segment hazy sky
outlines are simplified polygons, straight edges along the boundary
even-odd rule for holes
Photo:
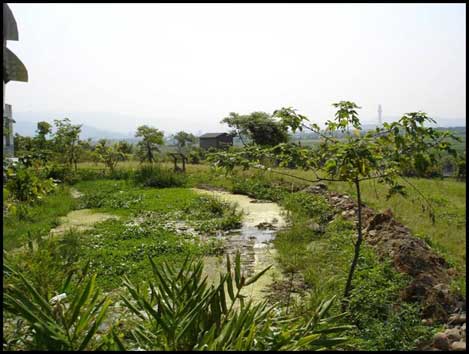
[[[68,116],[75,122],[122,132],[134,130],[137,125],[149,124],[169,132],[184,130],[195,132],[226,130],[219,121],[230,112],[247,113],[254,111],[270,112],[283,106],[293,106],[317,123],[333,116],[332,102],[351,100],[362,106],[361,116],[364,121],[376,121],[378,104],[382,103],[384,116],[397,116],[410,111],[423,110],[435,117],[458,118],[464,123],[466,106],[466,4],[120,4],[10,4],[18,24],[20,41],[8,41],[8,47],[13,50],[29,69],[29,83],[10,82],[7,86],[6,101],[13,105],[14,112],[48,112],[50,119]],[[80,112],[108,112],[100,118],[80,118]],[[109,112],[116,113],[116,118],[109,118]]]

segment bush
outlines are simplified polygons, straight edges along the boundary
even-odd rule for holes
[[[325,301],[312,313],[309,320],[293,322],[282,309],[268,308],[266,301],[254,305],[251,300],[245,301],[241,290],[257,281],[270,267],[251,277],[246,279],[241,271],[240,253],[237,253],[233,267],[227,255],[227,270],[225,274],[220,274],[219,284],[207,286],[203,271],[203,262],[186,259],[180,270],[167,263],[158,267],[151,261],[153,276],[149,279],[148,286],[137,286],[127,278],[124,283],[130,295],[122,298],[127,307],[141,320],[131,331],[131,336],[146,350],[214,350],[220,351],[231,350],[323,350],[344,342],[346,338],[336,336],[351,326],[335,326],[334,319],[325,318],[333,300]]]
[[[294,193],[288,194],[284,197],[283,203],[286,209],[302,216],[316,220],[322,224],[327,222],[333,217],[334,213],[331,207],[327,202],[324,197],[303,192]]]
[[[281,187],[272,185],[270,181],[261,175],[260,174],[252,178],[247,179],[245,178],[233,178],[233,185],[232,189],[233,193],[245,194],[253,198],[260,199],[275,201],[280,201],[286,193]]]
[[[9,192],[11,197],[14,199],[25,202],[34,202],[38,200],[55,189],[55,183],[50,179],[41,179],[32,168],[22,166],[22,165],[15,166],[14,173],[10,173],[6,187]]]
[[[166,188],[173,187],[180,187],[185,185],[187,180],[186,176],[168,169],[161,168],[160,166],[148,165],[143,165],[135,172],[134,177],[134,181],[138,184],[142,185],[146,187]]]
[[[55,180],[58,180],[64,183],[72,183],[74,180],[74,173],[70,166],[68,165],[59,164],[53,163],[55,164],[47,165],[45,168],[45,178],[51,178]]]

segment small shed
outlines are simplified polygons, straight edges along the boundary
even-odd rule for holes
[[[206,133],[199,137],[200,148],[205,149],[213,148],[218,149],[225,148],[233,145],[233,136],[227,133]]]

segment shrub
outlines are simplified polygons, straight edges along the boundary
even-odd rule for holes
[[[38,200],[55,189],[55,184],[52,179],[41,179],[32,168],[25,167],[21,165],[17,165],[14,170],[14,173],[10,173],[6,188],[11,194],[12,198],[20,201],[29,202],[34,202]]]
[[[332,209],[325,199],[325,198],[321,196],[303,192],[298,192],[285,195],[283,202],[285,208],[293,212],[305,217],[314,219],[321,223],[325,223],[333,217],[334,213]]]
[[[146,187],[166,188],[173,187],[180,187],[186,185],[186,176],[168,169],[161,168],[160,166],[148,165],[143,165],[135,172],[134,177],[135,182]]]
[[[95,335],[99,326],[103,321],[110,301],[105,298],[101,300],[99,294],[99,290],[95,288],[95,275],[82,283],[70,297],[68,295],[71,276],[66,279],[60,290],[60,294],[50,299],[40,294],[34,286],[25,276],[4,263],[4,276],[17,278],[22,285],[20,288],[10,283],[6,288],[3,299],[3,306],[6,311],[20,318],[26,323],[26,327],[23,342],[27,350],[56,350],[60,351],[89,350],[96,349],[99,343]]]
[[[45,170],[45,178],[51,178],[55,180],[58,180],[64,183],[72,183],[74,180],[74,173],[72,169],[69,165],[59,164],[54,163],[50,165],[46,165]]]
[[[139,345],[151,350],[274,350],[327,349],[344,342],[346,338],[330,337],[352,326],[334,326],[333,320],[324,318],[334,299],[323,302],[311,315],[308,321],[293,322],[282,310],[267,306],[266,301],[254,305],[250,300],[246,301],[241,293],[242,289],[256,282],[270,267],[247,279],[242,275],[240,255],[238,251],[233,269],[227,256],[227,272],[221,275],[218,283],[207,286],[203,273],[203,262],[187,259],[179,270],[166,263],[158,268],[150,258],[154,277],[148,281],[148,288],[134,285],[128,278],[123,282],[131,297],[122,297],[125,304],[141,320],[131,331],[131,335]]]
[[[232,189],[233,193],[244,194],[254,198],[261,199],[276,201],[280,201],[286,193],[281,187],[275,186],[268,180],[262,177],[262,175],[258,175],[254,178],[233,178],[233,185]]]

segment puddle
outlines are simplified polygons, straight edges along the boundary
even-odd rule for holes
[[[275,260],[275,251],[272,242],[278,230],[286,226],[286,221],[283,216],[284,210],[275,203],[267,201],[258,201],[247,196],[235,194],[224,191],[205,190],[193,188],[196,192],[216,197],[228,202],[234,203],[244,212],[241,228],[216,236],[225,240],[225,254],[229,254],[233,264],[236,251],[240,250],[242,270],[247,278],[271,265],[274,265],[257,282],[249,286],[241,293],[255,299],[265,298],[268,285],[272,283],[274,279],[280,279],[282,275]],[[220,271],[226,272],[226,256],[211,256],[205,258],[205,271],[209,278],[216,280]]]
[[[73,228],[78,231],[82,231],[86,230],[91,229],[94,224],[110,219],[117,219],[118,217],[114,215],[105,213],[98,213],[94,212],[90,209],[82,209],[80,210],[76,210],[69,212],[66,216],[59,218],[60,225],[50,231],[50,234],[55,235],[62,234],[66,231]]]

